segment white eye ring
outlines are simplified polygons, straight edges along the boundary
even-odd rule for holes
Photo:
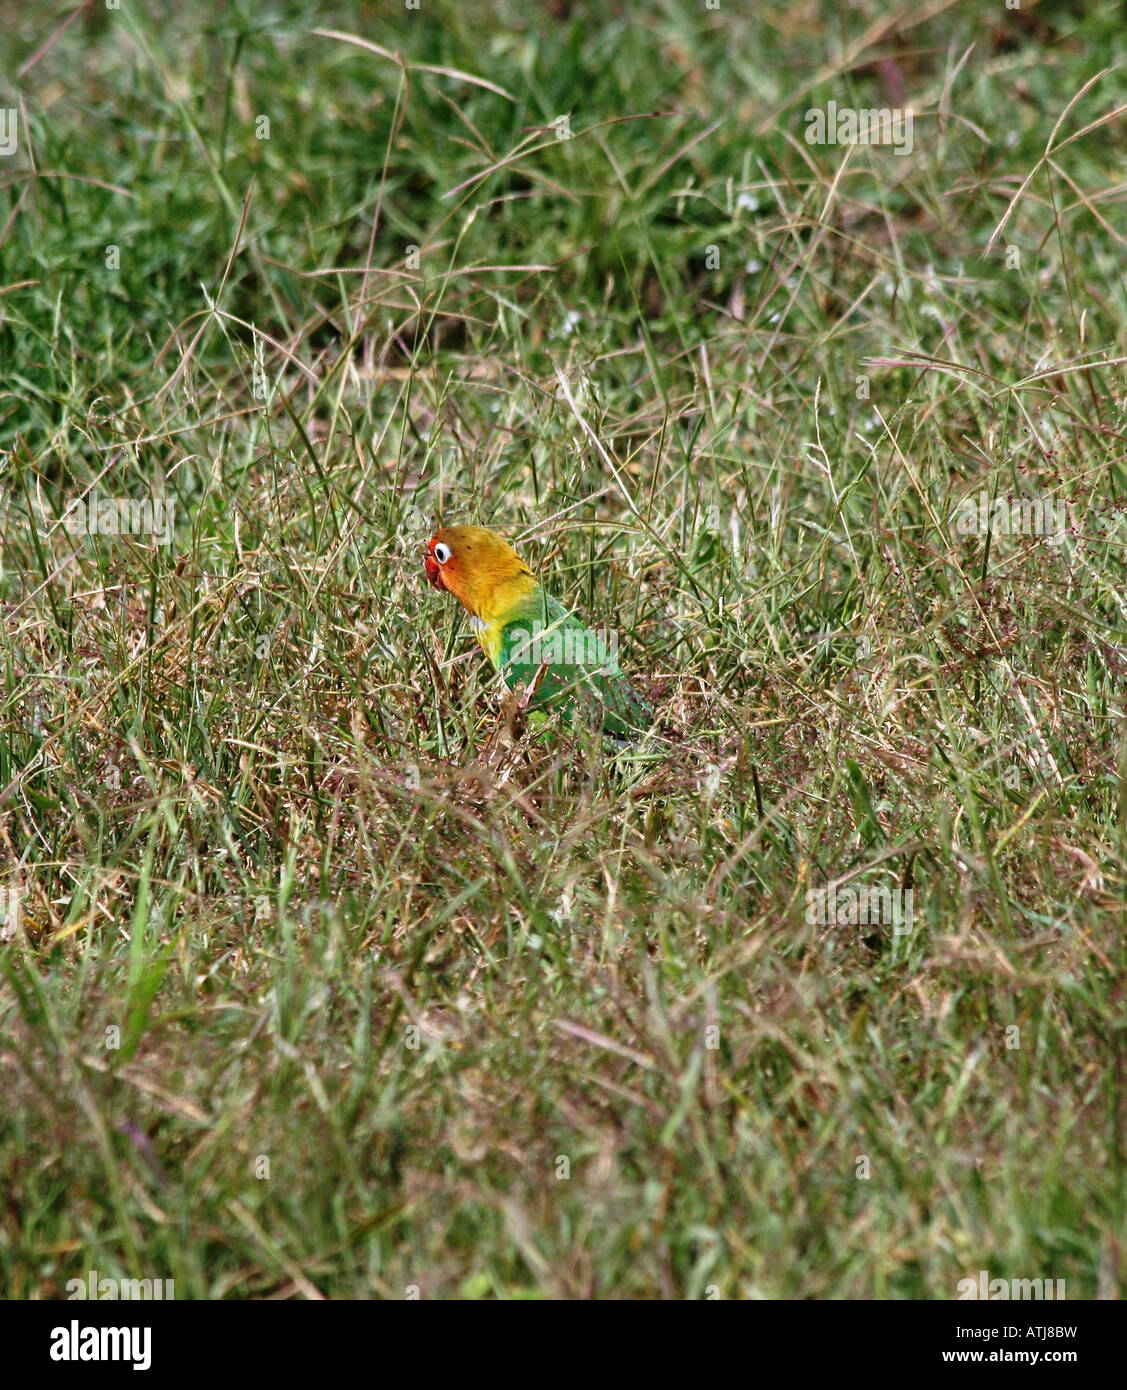
[[[451,557],[451,550],[446,544],[441,542],[435,545],[433,553],[436,560],[439,564],[445,564]]]

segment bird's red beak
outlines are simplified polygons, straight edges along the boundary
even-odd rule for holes
[[[442,591],[445,587],[442,578],[441,569],[438,563],[428,551],[424,559],[424,565],[427,581],[431,586]]]

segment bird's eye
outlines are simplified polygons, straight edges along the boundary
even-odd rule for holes
[[[440,542],[434,546],[433,554],[436,561],[440,564],[445,564],[451,557],[451,550],[446,544]]]

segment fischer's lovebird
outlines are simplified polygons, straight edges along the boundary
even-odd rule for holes
[[[424,561],[427,580],[433,587],[453,593],[468,611],[471,625],[487,657],[511,689],[520,683],[533,690],[528,707],[558,706],[566,712],[585,711],[600,722],[605,733],[624,739],[648,729],[654,716],[650,706],[632,687],[617,664],[617,634],[589,630],[546,591],[509,544],[495,532],[476,526],[454,526],[438,530],[428,543]]]

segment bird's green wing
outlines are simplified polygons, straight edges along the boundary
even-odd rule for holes
[[[502,630],[500,669],[510,689],[521,683],[527,687],[541,677],[529,704],[531,708],[557,706],[569,715],[584,712],[598,719],[606,733],[626,738],[646,730],[653,720],[652,709],[630,684],[618,665],[616,632],[591,630],[541,589],[520,617],[511,620]]]

